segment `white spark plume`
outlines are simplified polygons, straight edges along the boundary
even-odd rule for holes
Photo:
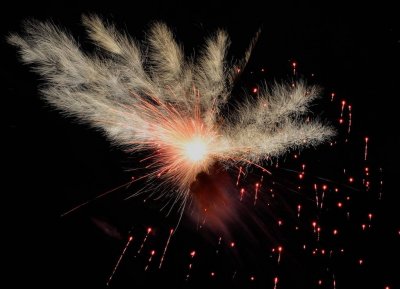
[[[131,151],[148,150],[154,151],[149,177],[160,177],[176,188],[176,196],[186,202],[192,184],[200,172],[207,172],[214,163],[219,162],[229,165],[259,163],[266,159],[279,156],[290,150],[316,145],[332,137],[334,133],[332,129],[315,120],[305,120],[309,104],[318,96],[319,90],[302,82],[293,84],[276,84],[273,88],[261,90],[255,100],[250,97],[237,106],[236,110],[227,115],[220,110],[229,102],[237,69],[244,67],[249,57],[254,41],[242,60],[230,65],[226,59],[229,42],[227,33],[220,30],[207,40],[198,59],[186,57],[182,48],[175,40],[171,31],[164,23],[157,23],[152,26],[145,43],[139,44],[128,35],[118,32],[114,26],[104,22],[97,16],[83,16],[83,22],[91,40],[101,49],[92,54],[84,52],[69,33],[48,22],[29,21],[25,23],[23,36],[13,34],[8,39],[10,43],[18,47],[23,62],[34,65],[34,70],[42,76],[46,84],[41,90],[45,100],[59,110],[102,130],[113,143]],[[194,155],[186,155],[199,148],[201,152]]]

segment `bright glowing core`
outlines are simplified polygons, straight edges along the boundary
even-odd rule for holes
[[[187,158],[191,161],[196,162],[200,161],[204,159],[207,153],[207,146],[205,142],[201,139],[199,138],[195,138],[185,144],[184,149],[184,153]]]

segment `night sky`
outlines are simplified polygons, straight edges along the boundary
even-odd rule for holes
[[[2,261],[8,289],[21,285],[60,288],[106,288],[106,283],[129,237],[134,237],[110,284],[110,288],[154,288],[159,281],[166,288],[274,288],[274,280],[278,277],[277,288],[361,288],[394,289],[400,286],[399,254],[400,224],[398,173],[400,140],[397,102],[399,97],[400,63],[400,22],[395,8],[380,1],[376,6],[360,6],[353,8],[333,2],[315,5],[308,1],[304,3],[266,4],[261,7],[248,1],[238,4],[209,6],[201,3],[160,3],[146,1],[136,8],[112,1],[107,5],[55,1],[51,5],[38,4],[27,6],[14,2],[4,9],[0,21],[2,58],[0,66],[3,102],[2,111],[4,136],[2,201],[3,245]],[[142,198],[123,200],[142,185],[138,183],[126,189],[121,189],[66,216],[60,215],[76,205],[129,181],[136,173],[128,170],[140,166],[139,161],[145,155],[129,155],[115,148],[97,131],[60,115],[41,100],[37,89],[41,84],[39,77],[18,61],[15,48],[8,45],[4,39],[8,33],[21,31],[21,21],[31,17],[42,20],[50,19],[71,31],[86,50],[93,48],[86,39],[80,20],[82,13],[96,13],[111,21],[137,39],[143,39],[147,28],[154,20],[162,20],[170,26],[189,56],[201,46],[203,39],[218,28],[227,29],[232,41],[229,56],[239,58],[260,26],[263,31],[233,96],[237,101],[243,88],[249,93],[263,81],[305,79],[324,88],[322,98],[313,108],[314,113],[337,128],[338,135],[333,146],[328,144],[300,153],[290,153],[279,161],[279,168],[271,167],[273,177],[263,177],[264,187],[259,202],[270,206],[253,205],[254,184],[260,180],[262,173],[254,167],[241,182],[249,193],[242,203],[243,208],[239,213],[240,222],[230,224],[231,236],[219,240],[219,236],[184,218],[170,243],[162,270],[157,269],[170,229],[176,226],[177,215],[159,211],[160,203],[149,200],[144,203]],[[348,103],[352,108],[352,127],[348,135]],[[324,195],[323,209],[316,208],[315,195],[320,199]],[[148,228],[153,228],[142,250],[138,253]],[[299,179],[302,164],[306,164],[306,176],[304,180]],[[368,137],[368,157],[364,161],[365,137]],[[343,113],[343,124],[339,123],[343,99],[346,103]],[[154,258],[145,272],[152,249],[156,251]],[[228,173],[236,181],[237,168]],[[278,264],[279,246],[283,250]],[[293,62],[298,72],[293,77]],[[368,190],[363,179],[371,182]],[[274,188],[274,198],[267,190]],[[321,226],[319,239],[315,230]],[[367,166],[370,174],[364,175]]]

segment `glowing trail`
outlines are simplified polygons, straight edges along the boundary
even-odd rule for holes
[[[217,246],[216,250],[216,254],[218,255],[220,246],[221,246],[222,237],[219,237]]]
[[[341,105],[342,103],[341,110],[340,119],[344,118],[343,117],[344,110],[346,103],[345,99],[344,101],[343,99],[342,101]]]
[[[352,120],[352,107],[350,104],[348,107],[348,129],[347,133],[350,134],[351,130]]]
[[[242,166],[240,166],[237,178],[236,185],[237,187],[239,184],[240,177],[243,172],[243,170]]]
[[[379,170],[380,176],[379,185],[380,183],[379,192],[378,199],[381,200],[382,200],[383,190],[383,170],[381,167]]]
[[[126,183],[123,184],[117,187],[107,191],[99,195],[80,204],[76,206],[62,214],[61,213],[61,217],[63,217],[85,206],[92,202],[104,197],[111,193],[116,191],[120,189],[125,187],[129,187],[135,180],[132,179]]]
[[[320,209],[322,210],[324,202],[325,194],[326,191],[328,187],[326,186],[328,185],[323,185],[322,188],[323,189],[322,192],[321,198]]]
[[[155,250],[151,250],[150,252],[150,256],[145,267],[144,271],[147,271],[149,267],[151,264],[153,257],[155,254],[156,253]]]
[[[284,247],[280,246],[278,248],[278,256],[277,263],[280,264],[281,259],[281,255],[283,248]]]
[[[274,280],[274,285],[273,289],[277,289],[277,285],[279,280],[278,277],[275,277]]]
[[[316,207],[319,208],[319,197],[318,193],[317,184],[314,184],[315,195]]]
[[[152,229],[150,226],[147,230],[147,232],[145,236],[137,253],[140,254],[146,242],[148,237],[152,230]]]
[[[244,193],[245,193],[245,189],[243,188],[241,188],[240,191],[240,201],[244,200],[243,199]]]
[[[194,252],[193,250],[190,254],[190,262],[188,267],[188,271],[186,275],[186,279],[184,280],[188,281],[190,277],[190,275],[192,268],[193,264],[193,260],[196,254],[195,250]]]
[[[167,251],[167,249],[174,231],[174,229],[170,229],[170,232],[166,242],[160,262],[159,267],[160,270],[161,268]]]
[[[130,236],[122,252],[119,257],[117,262],[113,269],[113,270],[106,284],[107,284],[108,287],[117,269],[118,268],[121,261],[124,256],[127,249],[134,237]]]
[[[256,205],[258,197],[259,187],[260,186],[259,183],[256,183],[255,185],[255,189],[254,202],[254,206]]]

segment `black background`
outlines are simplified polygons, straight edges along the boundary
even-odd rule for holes
[[[262,26],[262,34],[244,75],[243,85],[253,85],[257,76],[251,76],[250,72],[266,67],[268,79],[287,79],[291,71],[291,62],[295,60],[299,65],[299,70],[307,78],[314,72],[316,82],[325,88],[326,93],[332,91],[353,104],[353,138],[356,144],[350,155],[363,153],[363,137],[369,136],[371,166],[384,168],[384,199],[378,203],[371,202],[361,208],[371,205],[377,216],[375,231],[365,240],[349,231],[345,240],[353,244],[347,260],[356,263],[359,255],[356,247],[361,246],[370,265],[364,272],[351,265],[338,270],[338,288],[384,288],[387,284],[394,288],[399,285],[398,269],[400,217],[398,206],[399,125],[397,104],[399,96],[400,42],[399,20],[394,7],[381,2],[370,5],[364,4],[352,7],[334,2],[315,4],[310,2],[256,5],[246,0],[238,4],[153,2],[149,1],[138,4],[110,2],[106,5],[58,1],[51,4],[38,3],[27,5],[15,1],[2,9],[1,34],[2,125],[5,132],[3,156],[2,213],[3,232],[2,239],[6,241],[2,247],[6,281],[14,288],[19,284],[72,288],[77,287],[102,288],[132,226],[143,233],[146,226],[163,223],[163,215],[150,206],[144,208],[140,201],[123,202],[118,194],[74,214],[63,219],[59,215],[72,206],[126,181],[130,175],[123,169],[131,166],[131,160],[110,145],[98,132],[60,116],[40,100],[37,90],[40,79],[17,61],[15,48],[6,44],[5,37],[9,32],[21,31],[21,23],[25,18],[50,19],[68,29],[85,44],[84,32],[80,24],[81,13],[97,13],[112,21],[139,39],[143,39],[145,30],[152,21],[161,20],[170,25],[189,54],[201,45],[203,37],[218,28],[225,28],[232,37],[231,55],[240,55],[257,29]],[[161,278],[166,288],[173,284],[179,287],[200,288],[205,281],[186,283],[182,282],[188,262],[187,252],[180,252],[178,245],[172,245],[171,259],[162,273],[150,272],[147,277],[139,277],[143,269],[140,262],[125,263],[114,286],[144,288]],[[298,273],[283,273],[282,288],[316,288],[318,266],[301,263],[287,267],[295,271],[298,265],[304,269]],[[111,239],[93,225],[91,218],[98,216],[117,227],[124,240]],[[187,224],[183,227],[181,241],[197,245],[202,243]],[[272,280],[252,284],[244,283],[237,288],[273,288]],[[158,233],[162,243],[170,224],[166,224]],[[209,269],[207,264],[197,270],[208,275]],[[220,265],[230,264],[228,256]]]

